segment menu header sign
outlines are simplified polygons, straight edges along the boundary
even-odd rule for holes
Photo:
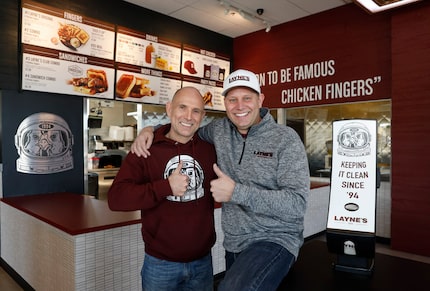
[[[333,122],[333,140],[330,199],[327,228],[332,229],[354,231],[371,233],[375,233],[376,179],[376,147],[377,143],[376,120],[360,120],[343,120]]]

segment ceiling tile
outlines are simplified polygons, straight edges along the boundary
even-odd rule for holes
[[[225,15],[225,10],[218,0],[123,0],[125,1],[178,19],[233,38],[263,29],[265,29],[265,25],[259,20],[251,21],[244,19],[238,15]],[[230,4],[251,14],[256,14],[257,8],[264,8],[264,13],[260,16],[272,26],[284,23],[350,3],[352,0],[269,0],[265,1],[257,0],[221,0]]]

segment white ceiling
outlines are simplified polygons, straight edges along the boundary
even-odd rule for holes
[[[243,18],[237,12],[233,15],[229,14],[225,15],[225,10],[218,0],[123,0],[125,1],[172,17],[204,28],[233,38],[267,28],[262,21],[257,20],[251,21]],[[256,10],[260,8],[264,8],[264,13],[260,16],[272,26],[287,22],[351,3],[351,0],[245,0],[224,0],[224,2],[257,16]]]

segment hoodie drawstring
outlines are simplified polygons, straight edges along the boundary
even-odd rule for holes
[[[193,168],[194,181],[197,182],[197,178],[196,174],[197,170],[195,156],[195,146],[192,137],[191,141],[192,147]],[[177,152],[179,161],[178,163],[182,162],[181,161],[180,146],[178,142],[175,142],[175,144],[177,148]],[[194,188],[195,199],[198,204],[198,194],[197,183]]]

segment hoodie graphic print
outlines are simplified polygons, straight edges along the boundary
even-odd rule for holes
[[[204,174],[203,170],[198,161],[189,155],[180,155],[176,156],[169,160],[164,171],[164,178],[166,179],[170,176],[173,171],[175,171],[180,161],[182,161],[182,167],[181,174],[187,175],[189,179],[189,183],[186,191],[184,196],[178,196],[170,195],[166,198],[171,201],[185,202],[198,199],[204,196],[203,182],[204,180]]]

